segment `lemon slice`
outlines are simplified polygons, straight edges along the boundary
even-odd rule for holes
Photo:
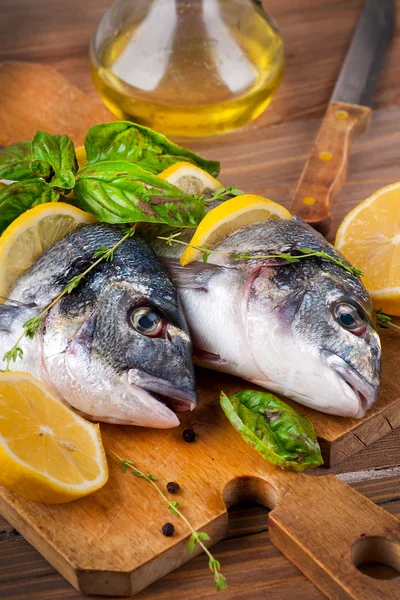
[[[348,260],[362,270],[364,274],[362,278],[364,284],[370,293],[376,309],[380,308],[385,312],[393,315],[400,316],[400,221],[398,217],[400,213],[400,181],[380,189],[348,213],[338,229],[335,244]]]
[[[179,162],[173,165],[171,165],[157,176],[163,179],[174,185],[187,194],[196,195],[201,195],[215,191],[223,186],[220,182],[205,171],[193,164],[186,162]]]
[[[192,245],[186,248],[181,257],[180,261],[183,266],[201,258],[202,252],[191,246],[199,246],[211,249],[227,237],[233,232],[242,227],[257,222],[273,219],[282,219],[289,220],[293,217],[287,209],[271,200],[255,195],[249,195],[245,194],[228,200],[211,210],[203,219],[198,226],[190,243]]]
[[[94,216],[66,203],[54,202],[39,205],[27,211],[17,218],[5,231],[0,238],[0,298],[7,298],[10,291],[16,281],[33,263],[38,256],[57,241],[75,229],[78,225],[92,223],[96,221]]]
[[[53,504],[71,501],[94,492],[103,486],[108,478],[108,469],[100,432],[99,426],[88,422],[71,410],[45,388],[43,384],[27,373],[15,372],[1,372],[0,380],[0,482],[26,499]]]
[[[78,167],[80,168],[84,167],[87,163],[87,158],[86,151],[84,146],[79,146],[81,147],[75,148],[75,152],[78,163]]]

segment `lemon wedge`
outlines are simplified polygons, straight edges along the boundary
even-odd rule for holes
[[[80,146],[80,147],[75,148],[75,152],[78,163],[78,167],[80,168],[84,167],[87,163],[87,158],[86,151],[84,146]]]
[[[42,383],[27,373],[15,372],[1,372],[0,380],[0,482],[28,500],[56,504],[71,501],[89,494],[101,488],[108,479],[107,463],[98,425],[90,423],[71,410],[45,388]]]
[[[398,216],[400,212],[400,181],[379,190],[358,205],[345,217],[338,230],[335,242],[337,249],[353,264],[362,270],[364,274],[362,278],[364,284],[369,291],[373,300],[374,307],[392,315],[400,316],[400,222]]]
[[[33,263],[38,256],[57,241],[75,229],[78,225],[92,223],[96,221],[94,216],[66,203],[53,202],[40,205],[23,213],[7,228],[0,238],[0,298],[7,298],[10,291],[16,281]]]
[[[290,220],[292,217],[291,213],[281,205],[261,196],[244,194],[240,196],[235,197],[224,202],[213,209],[205,216],[199,224],[190,242],[190,246],[186,248],[181,257],[180,261],[183,266],[201,258],[202,252],[191,246],[199,246],[210,250],[239,228],[249,225],[253,223],[273,219],[283,219]]]
[[[201,195],[216,191],[218,189],[223,187],[222,184],[208,173],[197,166],[187,162],[179,162],[173,165],[171,165],[157,176],[163,179],[174,185],[187,194],[196,195]]]

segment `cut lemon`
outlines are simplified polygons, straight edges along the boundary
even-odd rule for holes
[[[279,204],[261,196],[245,194],[231,199],[224,202],[213,209],[205,216],[198,226],[190,243],[192,245],[186,248],[181,257],[180,261],[183,266],[201,258],[202,252],[191,246],[200,246],[204,248],[211,249],[227,237],[233,232],[242,227],[257,222],[273,219],[282,219],[289,220],[293,217],[288,210]]]
[[[197,195],[201,195],[216,191],[218,189],[223,187],[222,184],[208,173],[197,166],[187,162],[179,162],[169,167],[157,176],[163,179],[174,185],[187,194]]]
[[[75,413],[49,392],[42,384],[27,373],[15,372],[1,372],[0,380],[0,483],[29,500],[54,504],[71,501],[89,494],[101,488],[108,479],[107,463],[98,425],[90,423]]]
[[[364,274],[362,278],[364,284],[370,293],[376,309],[380,308],[385,312],[400,317],[400,181],[379,190],[356,207],[345,217],[338,230],[335,245],[350,262],[362,270]]]
[[[94,216],[66,203],[54,202],[39,205],[27,211],[17,218],[5,231],[0,238],[0,298],[7,298],[10,291],[16,281],[33,263],[38,256],[57,241],[75,229],[78,225],[92,223],[96,221]]]
[[[78,163],[78,167],[81,168],[87,164],[87,158],[86,151],[84,146],[79,146],[81,147],[75,148],[75,152]]]

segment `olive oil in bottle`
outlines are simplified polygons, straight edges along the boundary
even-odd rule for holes
[[[278,31],[257,0],[118,0],[104,16],[94,36],[91,51],[91,65],[95,84],[105,104],[118,118],[136,121],[166,134],[181,137],[206,136],[232,130],[259,116],[268,105],[281,80],[284,66],[283,43]]]

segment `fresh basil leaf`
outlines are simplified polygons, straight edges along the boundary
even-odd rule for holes
[[[195,227],[205,215],[206,209],[203,201],[186,194],[171,184],[141,168],[137,164],[121,161],[106,161],[100,163],[88,165],[78,172],[74,192],[82,208],[91,213],[100,221],[111,223],[147,222],[154,223],[163,223],[181,227]]]
[[[75,184],[75,176],[73,172],[68,170],[61,170],[50,182],[50,187],[54,188],[58,188],[62,191],[72,190]]]
[[[220,168],[219,162],[206,160],[192,152],[173,143],[164,136],[146,127],[126,121],[121,121],[97,125],[90,129],[86,136],[85,145],[88,163],[93,164],[101,161],[120,160],[134,162],[139,161],[146,164],[158,173],[177,162],[185,161],[197,165],[214,176],[218,175]]]
[[[32,178],[32,174],[30,168],[30,164],[32,159],[31,146],[31,142],[21,142],[9,146],[0,151],[0,179],[6,179],[16,181],[20,181]]]
[[[31,176],[34,176],[42,178],[46,181],[50,180],[53,172],[51,166],[48,162],[40,160],[35,160],[30,163]]]
[[[39,130],[35,135],[32,141],[32,154],[35,165],[39,161],[49,164],[54,174],[51,182],[51,186],[63,189],[72,189],[75,182],[75,176],[78,166],[73,141],[66,135],[52,135]]]
[[[316,467],[323,463],[319,445],[311,422],[288,405],[280,400],[274,395],[262,392],[247,390],[228,397],[222,392],[220,398],[221,406],[229,420],[242,436],[244,440],[262,455],[264,459],[283,468],[299,472],[307,468]]]
[[[58,200],[59,194],[50,188],[46,182],[40,179],[33,179],[12,184],[7,186],[0,191],[0,234],[19,216],[27,210],[39,204]]]

